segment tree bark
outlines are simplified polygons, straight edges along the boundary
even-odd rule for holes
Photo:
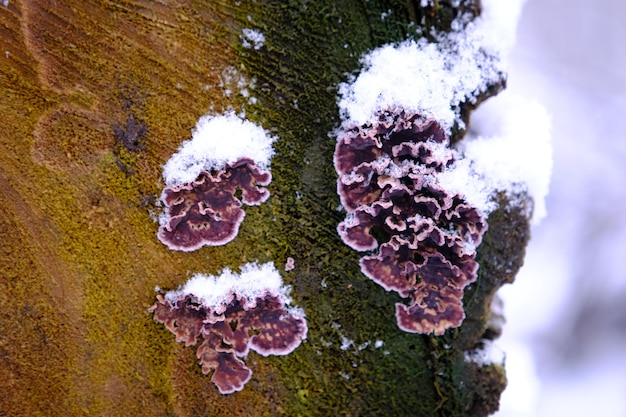
[[[522,262],[529,231],[524,207],[510,208],[502,195],[500,208],[488,218],[489,228],[476,257],[480,264],[478,280],[464,291],[465,323],[440,337],[405,333],[397,328],[393,309],[398,296],[387,292],[360,273],[357,253],[344,245],[335,230],[341,219],[332,157],[336,140],[328,134],[339,125],[336,86],[359,69],[359,57],[372,48],[405,38],[415,24],[447,30],[459,10],[443,0],[423,9],[417,1],[243,1],[120,0],[11,0],[0,8],[0,113],[4,122],[0,134],[0,325],[0,415],[215,416],[340,416],[414,415],[425,416],[483,416],[495,411],[505,383],[503,367],[465,361],[465,354],[499,332],[488,325],[493,294],[502,283],[511,282]],[[241,392],[222,396],[198,366],[194,348],[185,348],[146,311],[155,302],[155,286],[174,290],[194,272],[214,273],[255,260],[283,265],[288,257],[294,257],[296,268],[282,276],[293,288],[294,303],[306,310],[309,338],[290,355],[264,357],[251,352],[246,361],[255,374]],[[250,207],[236,239],[226,245],[185,253],[170,250],[156,239],[157,198],[162,189],[161,166],[179,146],[202,114],[232,109],[246,111],[246,117],[277,135],[269,200],[259,207]],[[258,29],[267,38],[261,49],[244,48],[240,36],[243,28]],[[479,7],[467,0],[458,7],[477,15]],[[256,102],[240,93],[239,75]],[[343,337],[355,342],[342,350]]]

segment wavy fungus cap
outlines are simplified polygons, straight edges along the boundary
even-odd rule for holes
[[[192,251],[206,245],[211,246],[223,245],[234,239],[245,216],[242,206],[242,202],[247,205],[259,205],[269,199],[269,191],[263,187],[271,182],[271,172],[262,170],[256,166],[252,159],[242,158],[231,164],[226,164],[224,169],[212,172],[202,171],[196,180],[186,184],[172,186],[164,189],[161,198],[166,208],[160,219],[161,225],[157,234],[160,241],[172,250]],[[242,196],[241,201],[236,197],[237,190],[241,190]]]
[[[392,290],[409,299],[409,305],[399,304],[395,307],[398,326],[406,332],[443,334],[447,328],[460,326],[465,316],[461,300],[465,286],[476,280],[478,265],[474,259],[476,246],[480,244],[487,225],[480,211],[467,203],[462,195],[449,193],[437,183],[437,176],[455,162],[455,153],[449,146],[445,133],[436,121],[414,114],[408,115],[402,112],[382,112],[376,123],[346,129],[339,138],[334,157],[335,167],[339,175],[337,191],[349,215],[338,226],[338,232],[345,243],[357,251],[379,250],[377,254],[361,257],[360,264],[363,273],[388,291]]]
[[[269,191],[265,188],[272,179],[269,168],[274,151],[272,144],[277,140],[261,127],[237,115],[233,111],[219,115],[205,115],[199,119],[192,133],[192,138],[184,142],[163,167],[163,176],[166,186],[160,198],[166,208],[160,217],[159,240],[173,250],[192,251],[206,245],[213,246],[226,244],[235,238],[246,213],[241,208],[242,204],[259,205],[269,199]],[[239,189],[242,193],[241,201],[236,195]]]
[[[253,374],[243,360],[251,349],[264,356],[289,354],[305,339],[308,331],[303,310],[289,306],[288,287],[284,287],[277,270],[272,263],[260,265],[252,263],[243,266],[239,275],[227,269],[219,276],[196,275],[181,289],[157,296],[157,302],[148,310],[154,313],[155,321],[162,323],[176,336],[176,340],[190,346],[203,339],[197,349],[197,357],[205,375],[213,371],[211,380],[223,395],[241,390]]]

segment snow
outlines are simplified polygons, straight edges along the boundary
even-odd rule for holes
[[[491,187],[489,181],[478,174],[473,169],[472,162],[470,159],[461,157],[455,161],[453,166],[439,174],[434,180],[450,194],[461,194],[469,204],[475,207],[486,216],[497,208],[497,203],[491,198],[492,194],[495,190]],[[471,246],[467,250],[472,251]]]
[[[429,43],[425,39],[405,41],[399,44],[389,44],[373,50],[362,58],[364,68],[356,78],[339,86],[339,107],[345,126],[362,125],[374,119],[376,113],[382,110],[401,108],[408,112],[412,112],[435,118],[448,132],[455,123],[463,126],[459,111],[459,105],[467,100],[472,101],[489,86],[500,82],[506,69],[506,54],[514,40],[514,30],[505,26],[500,22],[515,22],[521,6],[521,0],[510,1],[507,7],[500,5],[498,0],[487,0],[483,2],[485,11],[482,16],[468,23],[462,18],[454,24],[455,30],[448,34],[435,34],[439,43]]]
[[[437,182],[450,192],[463,195],[468,202],[486,215],[497,208],[493,198],[493,191],[506,191],[513,204],[520,193],[526,193],[533,199],[532,224],[538,224],[547,214],[545,200],[548,194],[552,168],[551,121],[545,107],[536,100],[528,98],[522,94],[505,91],[481,104],[472,114],[469,133],[459,146],[459,157],[454,166],[438,176]],[[490,22],[493,31],[500,35],[490,38],[486,36],[481,38],[481,44],[488,45],[487,50],[499,51],[504,62],[508,59],[506,52],[514,45],[516,21],[521,11],[522,1],[504,2],[489,0],[484,2],[483,20]]]
[[[534,100],[506,91],[484,103],[472,114],[471,123],[472,130],[461,146],[464,159],[457,162],[455,168],[442,174],[439,182],[449,190],[465,195],[467,201],[485,213],[492,211],[494,207],[490,197],[491,190],[506,190],[512,195],[517,192],[525,191],[531,196],[535,204],[532,218],[533,224],[538,224],[546,215],[545,199],[548,193],[552,167],[551,126],[550,118],[544,106]]]
[[[263,169],[268,169],[274,152],[272,145],[276,138],[271,136],[259,126],[231,112],[221,115],[205,115],[199,119],[192,133],[192,138],[184,142],[163,167],[163,177],[167,186],[189,183],[196,179],[202,170],[221,169],[228,163],[232,163],[241,158],[251,158],[257,166]]]
[[[488,340],[482,340],[483,345],[482,348],[464,352],[464,358],[466,362],[472,362],[477,364],[481,367],[485,365],[491,365],[493,364],[503,366],[505,359],[505,353],[495,342]]]
[[[346,350],[347,350],[354,346],[354,341],[341,334],[341,342],[340,349],[345,351]]]
[[[263,33],[254,29],[244,28],[242,31],[242,45],[246,48],[252,48],[255,50],[259,50],[263,46],[266,39]]]
[[[194,274],[188,282],[175,291],[171,291],[165,294],[166,299],[173,302],[180,297],[191,294],[204,306],[213,310],[218,313],[222,312],[230,302],[234,293],[244,298],[253,305],[257,304],[255,299],[269,292],[280,297],[285,304],[291,304],[291,299],[289,295],[290,287],[283,285],[282,278],[272,262],[261,264],[255,262],[242,265],[239,274],[228,268],[223,269],[219,275]],[[299,309],[292,308],[288,311],[302,317],[304,313]]]
[[[538,224],[546,215],[545,199],[548,193],[552,169],[551,120],[544,106],[534,99],[529,99],[511,92],[506,91],[481,105],[472,115],[472,124],[481,135],[474,140],[465,143],[464,156],[474,161],[473,168],[478,174],[490,179],[492,188],[506,190],[509,184],[523,184],[535,202],[533,223]]]

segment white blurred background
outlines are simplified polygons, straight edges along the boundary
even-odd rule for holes
[[[498,344],[507,352],[506,363],[509,385],[502,398],[499,417],[528,417],[581,416],[626,417],[626,2],[622,0],[527,0],[519,24],[516,48],[511,57],[508,89],[523,96],[537,99],[545,105],[552,117],[554,164],[550,193],[547,200],[548,216],[534,228],[524,267],[513,285],[506,286],[499,292],[506,304],[507,325]]]

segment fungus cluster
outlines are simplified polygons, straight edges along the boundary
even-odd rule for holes
[[[253,372],[243,361],[251,349],[264,356],[289,354],[306,338],[307,326],[303,311],[290,306],[289,288],[283,286],[279,273],[272,263],[260,265],[253,263],[242,266],[240,275],[225,269],[220,276],[195,275],[181,289],[157,296],[157,302],[150,308],[156,322],[162,323],[176,336],[176,340],[188,346],[196,345],[201,340],[196,352],[204,374],[213,373],[211,380],[223,395],[240,391],[249,380]]]
[[[231,113],[217,116],[203,116],[198,122],[191,139],[185,142],[163,167],[163,176],[167,185],[160,196],[165,208],[160,220],[158,238],[172,250],[193,251],[205,245],[213,246],[226,244],[234,239],[245,216],[242,205],[259,205],[269,198],[269,192],[265,187],[272,181],[269,166],[273,151],[272,144],[275,139],[260,127]],[[241,200],[237,195],[241,191]]]
[[[478,266],[474,259],[476,246],[480,244],[487,225],[479,210],[467,203],[461,194],[449,192],[438,183],[437,176],[455,163],[455,153],[449,148],[447,136],[441,126],[433,119],[426,119],[417,114],[407,114],[400,112],[380,112],[375,123],[345,129],[339,138],[334,157],[335,167],[339,175],[338,192],[348,215],[337,227],[343,241],[355,250],[366,251],[378,249],[377,253],[362,257],[359,264],[363,273],[388,291],[392,290],[409,299],[408,304],[396,303],[396,315],[398,326],[406,332],[443,334],[446,329],[459,326],[465,317],[462,303],[463,289],[475,280]]]

